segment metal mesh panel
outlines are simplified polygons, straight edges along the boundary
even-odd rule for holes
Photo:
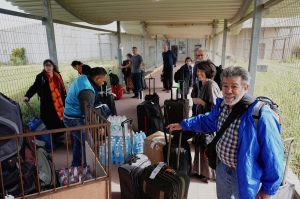
[[[19,17],[15,17],[8,15],[0,14],[1,27],[0,30],[0,68],[1,72],[0,79],[0,90],[6,95],[14,99],[20,99],[25,93],[25,89],[28,89],[34,80],[34,75],[42,71],[41,65],[36,63],[41,63],[46,57],[47,59],[49,54],[48,52],[46,34],[45,29],[41,22],[41,21]],[[26,57],[11,56],[14,49],[15,50],[24,48]]]
[[[300,1],[290,0],[292,1],[284,1],[271,9],[269,13],[265,15],[262,24],[259,45],[258,68],[255,90],[255,95],[257,96],[262,95],[269,96],[277,102],[280,108],[280,115],[282,123],[282,138],[293,137],[297,138],[299,135],[300,124],[299,120],[300,110],[299,104],[300,94],[300,35],[300,16],[299,11]],[[296,142],[294,146],[295,150],[293,155],[292,162],[293,171],[299,174],[300,151],[299,153],[300,143]],[[294,12],[296,8],[299,12]]]

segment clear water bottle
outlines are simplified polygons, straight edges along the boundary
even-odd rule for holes
[[[62,186],[64,186],[68,185],[68,178],[65,176],[63,180]]]
[[[115,147],[115,160],[116,164],[119,164],[120,154],[120,142],[117,142],[116,146]]]
[[[111,154],[111,163],[114,164],[115,164],[116,160],[115,162],[115,146],[116,144],[115,139],[113,136],[111,139],[111,152],[110,150]]]
[[[130,138],[128,135],[125,139],[126,154],[126,159],[128,159],[131,154],[131,147]]]
[[[125,147],[123,142],[121,143],[120,144],[120,149],[119,160],[119,164],[124,164],[125,160],[123,159],[125,158],[124,155],[124,147]]]
[[[136,153],[143,153],[143,140],[142,135],[138,133],[136,137],[137,142],[136,145]]]
[[[92,173],[90,169],[88,169],[86,175],[85,174],[86,180],[90,180],[93,179]]]
[[[62,169],[59,173],[59,182],[61,187],[63,185],[64,177],[67,177],[65,175],[65,171],[63,170]]]
[[[146,137],[146,136],[145,132],[141,131],[140,130],[140,134],[142,134],[142,138],[145,139]]]

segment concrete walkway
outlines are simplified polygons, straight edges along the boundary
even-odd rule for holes
[[[214,181],[207,183],[202,182],[198,177],[191,176],[191,181],[188,195],[188,199],[216,199],[216,185]],[[124,115],[128,118],[133,118],[133,128],[135,131],[138,129],[137,120],[137,113],[136,108],[139,103],[139,100],[135,98],[131,98],[133,95],[132,91],[130,94],[123,94],[123,98],[121,100],[115,101],[118,115]],[[151,72],[151,76],[155,78],[155,92],[157,92],[160,98],[160,105],[162,106],[165,100],[170,98],[172,94],[162,91],[163,85],[160,79],[160,74],[163,66],[156,68]],[[118,173],[117,169],[119,165],[112,165],[112,199],[120,199],[120,189]],[[180,68],[184,63],[180,61],[174,71],[174,72]],[[191,146],[192,152],[192,157],[194,156],[193,152],[195,147]],[[145,95],[150,91],[145,90],[143,95]],[[147,82],[148,87],[149,86],[149,82]],[[153,92],[152,87],[151,92],[152,94]],[[190,99],[190,106],[192,103]],[[176,85],[174,81],[174,86]]]

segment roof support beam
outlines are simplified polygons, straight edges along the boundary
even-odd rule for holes
[[[49,56],[52,61],[58,66],[58,62],[56,46],[54,29],[53,22],[52,12],[51,7],[51,0],[42,0],[43,8],[44,15],[45,19],[43,22],[46,28],[46,32],[47,36],[48,46]]]
[[[121,41],[121,32],[120,21],[117,21],[117,36],[118,44],[117,46],[118,50],[117,48],[118,56],[118,61],[120,67],[122,64],[122,56]],[[118,75],[120,80],[120,84],[123,85],[122,70],[123,69],[119,69],[118,71]]]
[[[215,61],[216,47],[217,40],[217,36],[216,32],[217,30],[217,26],[218,20],[214,20],[213,33],[213,45],[212,60],[213,64]]]
[[[0,13],[9,15],[21,17],[33,19],[40,20],[42,21],[46,18],[38,16],[29,14],[21,13],[22,12],[17,12],[13,11],[0,8]]]
[[[221,64],[224,69],[225,67],[225,63],[226,51],[227,35],[227,29],[228,31],[227,25],[227,21],[225,18],[224,23],[224,27],[223,36],[222,51],[222,55]]]
[[[263,4],[263,8],[262,11],[263,13],[268,12],[269,9],[274,6],[283,1],[284,0],[269,0],[269,1]],[[252,11],[246,15],[242,17],[241,17],[239,21],[229,26],[228,29],[229,30],[238,25],[246,21],[254,16],[254,11]],[[223,33],[223,29],[222,31],[218,32],[218,35]]]
[[[252,34],[251,41],[250,52],[249,61],[248,70],[250,73],[251,78],[250,85],[248,93],[253,96],[254,95],[254,91],[256,78],[256,74],[257,62],[259,45],[260,33],[262,17],[263,4],[263,0],[255,0],[254,11],[254,13],[252,25]]]
[[[230,23],[234,23],[239,21],[242,18],[249,8],[252,2],[252,0],[244,0],[239,10],[234,17],[228,20]]]
[[[155,69],[158,65],[158,56],[157,58],[158,50],[158,42],[157,35],[155,35],[156,48],[155,49]]]

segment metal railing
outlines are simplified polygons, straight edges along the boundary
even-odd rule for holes
[[[39,161],[37,141],[37,136],[49,134],[50,136],[50,144],[52,142],[54,134],[64,132],[65,134],[65,141],[64,145],[54,151],[52,143],[51,145],[51,150],[49,153],[52,159],[51,164],[52,169],[51,186],[47,186],[47,190],[42,190],[41,185],[41,181],[39,177],[35,177],[35,189],[28,194],[26,192],[24,183],[20,183],[21,187],[21,191],[15,197],[29,198],[42,197],[78,187],[105,181],[105,185],[101,188],[106,190],[105,193],[102,193],[104,198],[111,198],[111,176],[110,151],[110,124],[100,113],[100,112],[86,104],[85,114],[86,116],[86,125],[77,127],[56,129],[37,132],[21,133],[23,134],[0,136],[0,142],[5,143],[6,140],[15,139],[17,147],[19,143],[19,138],[24,138],[24,147],[26,147],[25,140],[33,140],[34,146],[33,154],[35,155],[35,176],[40,176],[39,169]],[[58,174],[60,167],[57,166],[62,165],[66,168],[70,168],[71,153],[71,143],[70,139],[71,131],[86,131],[86,148],[87,164],[89,164],[92,170],[93,179],[86,179],[83,174],[81,182],[71,184],[69,176],[67,179],[68,183],[64,186],[59,186],[58,181]],[[0,160],[0,195],[5,196],[7,187],[3,186],[6,182],[4,181],[5,173],[18,170],[20,182],[24,182],[26,175],[25,171],[21,165],[24,164],[26,158],[22,148],[17,153],[16,167],[12,170],[8,170],[4,171],[2,167],[2,163]],[[108,161],[104,164],[101,163],[100,158],[103,154],[100,154],[99,147],[105,143],[107,138],[108,151],[104,155]],[[84,168],[84,166],[82,161],[81,167]],[[98,189],[101,187],[97,185]]]

